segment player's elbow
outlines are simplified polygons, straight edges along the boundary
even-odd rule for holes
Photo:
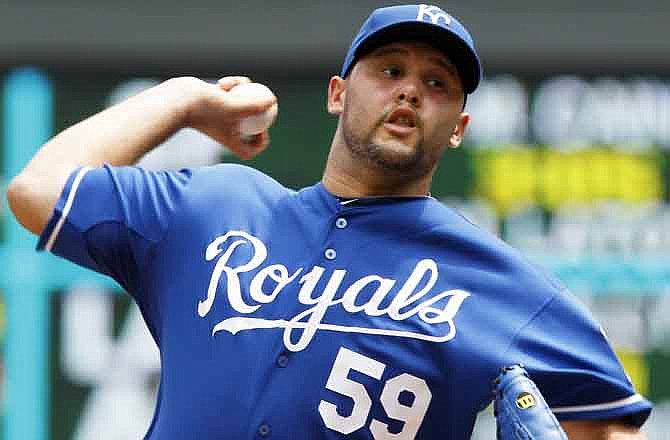
[[[32,182],[30,177],[24,174],[20,174],[12,179],[7,190],[7,198],[9,207],[17,220],[24,228],[35,234],[40,234],[45,224],[43,219],[38,210],[40,204],[39,199],[39,195],[35,189],[36,183]]]
[[[8,203],[10,209],[18,219],[18,214],[20,210],[22,195],[25,191],[25,184],[22,179],[20,175],[12,179],[9,184],[6,194]]]

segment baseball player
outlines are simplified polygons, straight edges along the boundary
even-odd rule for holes
[[[9,201],[18,221],[40,237],[38,247],[114,278],[136,301],[160,350],[162,369],[157,408],[146,439],[469,439],[477,413],[492,401],[491,384],[504,366],[523,363],[571,439],[644,438],[638,430],[650,413],[652,405],[635,391],[597,323],[559,282],[527,262],[518,253],[430,196],[430,182],[440,157],[460,144],[471,117],[463,110],[466,96],[476,90],[482,74],[472,36],[458,20],[434,5],[403,5],[374,10],[360,30],[347,53],[340,75],[329,79],[327,109],[338,119],[322,181],[298,191],[289,190],[268,176],[246,166],[227,164],[175,172],[150,172],[130,165],[180,128],[193,127],[221,142],[243,159],[254,157],[269,144],[268,132],[242,141],[238,127],[242,118],[260,114],[275,104],[276,97],[240,101],[230,92],[249,78],[225,77],[216,86],[193,78],[174,78],[69,128],[45,144],[10,186]]]

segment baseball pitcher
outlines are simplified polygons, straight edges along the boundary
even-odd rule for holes
[[[431,180],[441,158],[460,145],[471,118],[463,106],[480,82],[482,70],[473,38],[460,21],[435,5],[403,5],[374,10],[351,43],[340,72],[328,82],[327,110],[337,121],[322,180],[296,192],[251,167],[228,164],[171,172],[154,172],[131,166],[144,154],[183,127],[197,128],[247,160],[262,152],[270,142],[267,130],[250,137],[239,128],[251,117],[262,116],[278,102],[272,93],[258,96],[232,92],[249,78],[225,77],[215,85],[192,78],[175,78],[74,125],[46,143],[9,187],[10,208],[25,227],[39,236],[37,247],[114,278],[135,300],[161,353],[160,394],[146,439],[470,439],[476,415],[492,401],[491,384],[504,366],[522,363],[571,439],[643,439],[639,429],[651,411],[651,404],[635,391],[595,320],[561,283],[430,195]]]

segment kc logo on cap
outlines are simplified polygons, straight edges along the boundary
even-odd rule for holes
[[[416,19],[423,21],[429,21],[438,26],[441,19],[445,26],[449,26],[452,20],[451,16],[436,6],[421,4],[418,9],[418,14]]]

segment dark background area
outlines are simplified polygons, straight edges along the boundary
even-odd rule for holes
[[[338,71],[347,48],[361,23],[373,8],[400,2],[358,1],[269,1],[250,0],[242,2],[203,0],[186,3],[174,0],[137,2],[92,0],[88,1],[4,0],[0,5],[0,67],[36,63],[53,71],[129,72],[171,75],[195,71],[216,76],[222,72],[254,71],[293,78],[315,77]],[[662,74],[670,70],[667,25],[670,20],[670,6],[666,0],[614,1],[602,0],[578,1],[484,0],[435,2],[465,23],[474,36],[488,71],[514,70],[518,73],[569,72],[602,72]]]

